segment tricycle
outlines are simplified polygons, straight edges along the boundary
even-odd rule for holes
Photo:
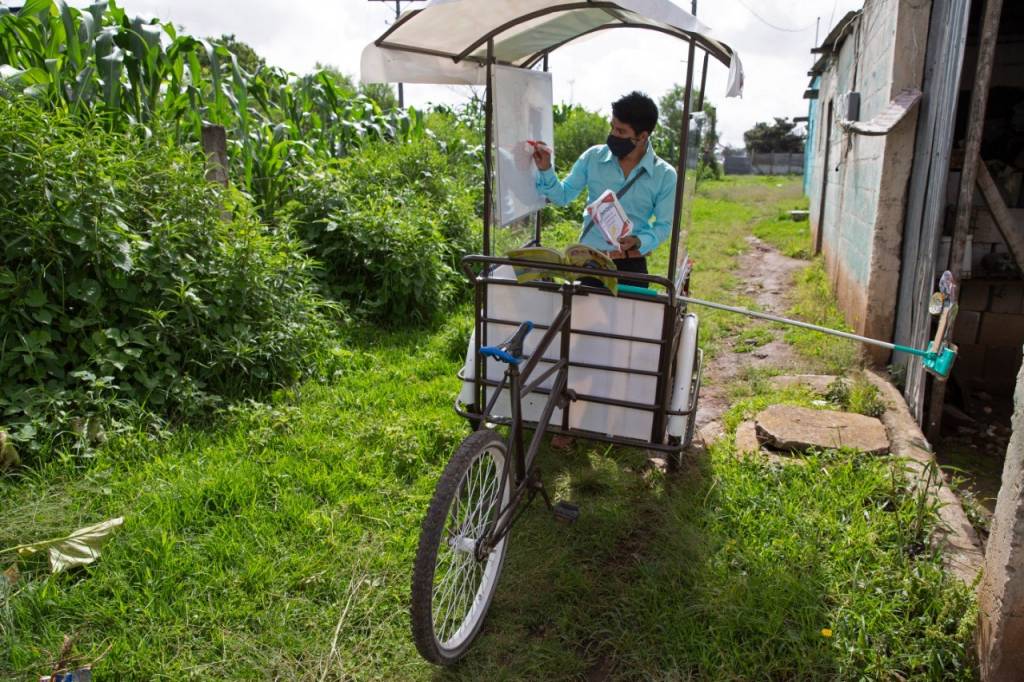
[[[683,199],[687,172],[693,112],[703,108],[694,95],[694,74],[700,49],[703,62],[699,93],[704,93],[709,57],[730,66],[729,95],[741,92],[742,69],[734,50],[714,38],[697,19],[668,0],[632,0],[568,2],[553,0],[434,0],[422,8],[407,11],[363,53],[363,81],[457,83],[485,86],[485,127],[483,253],[464,257],[462,267],[475,292],[475,318],[455,409],[474,427],[443,470],[425,518],[413,569],[411,612],[413,637],[420,653],[431,662],[448,665],[462,658],[480,630],[498,583],[513,524],[530,502],[538,495],[557,519],[573,522],[580,511],[567,501],[552,501],[545,489],[535,460],[546,435],[553,433],[658,451],[676,464],[692,440],[701,383],[702,354],[698,344],[699,319],[686,305],[692,264],[682,247]],[[494,254],[495,67],[546,70],[550,52],[588,34],[615,27],[655,30],[682,39],[688,47],[674,210],[667,275],[627,273],[631,283],[609,288],[587,284],[591,268],[561,264],[544,264],[560,277],[522,282],[515,271],[537,263]],[[540,212],[535,213],[533,236],[525,246],[542,245]],[[619,279],[623,274],[608,269],[601,276]]]

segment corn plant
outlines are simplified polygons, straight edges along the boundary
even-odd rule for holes
[[[228,130],[232,178],[254,197],[266,217],[277,209],[281,183],[298,160],[307,157],[326,159],[343,157],[368,140],[404,140],[424,134],[423,116],[413,110],[383,112],[370,98],[342,91],[326,70],[298,78],[280,69],[264,66],[249,74],[226,46],[178,33],[172,24],[129,17],[114,1],[94,3],[84,9],[70,8],[64,0],[29,0],[17,14],[0,6],[0,84],[56,107],[66,108],[78,116],[102,121],[108,130],[132,132],[147,136],[168,134],[177,144],[197,144],[203,124],[221,124]]]

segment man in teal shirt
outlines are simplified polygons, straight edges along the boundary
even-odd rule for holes
[[[551,150],[542,146],[536,146],[533,158],[540,172],[537,182],[539,192],[557,205],[565,205],[574,200],[585,187],[588,192],[588,204],[594,201],[607,189],[617,193],[628,183],[633,182],[619,200],[633,225],[631,233],[620,240],[618,246],[609,245],[596,225],[587,229],[588,220],[585,213],[581,243],[609,254],[620,271],[647,273],[646,255],[653,251],[671,234],[677,172],[671,165],[656,156],[650,143],[650,136],[658,122],[658,109],[654,102],[644,94],[633,91],[612,104],[611,130],[605,144],[592,147],[581,155],[564,181],[559,181],[551,165]],[[641,282],[622,281],[647,286]]]

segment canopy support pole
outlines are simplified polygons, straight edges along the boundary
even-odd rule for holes
[[[677,178],[674,204],[668,278],[671,282],[675,282],[681,229],[680,222],[687,164],[687,158],[693,84],[695,52],[695,43],[690,39],[688,52],[686,85],[684,95],[683,114],[679,139],[679,151],[677,169]]]
[[[535,215],[535,225],[534,244],[537,246],[541,246],[542,240],[542,217],[543,209],[539,209]],[[543,72],[547,73],[549,69],[548,55],[544,54],[542,66],[543,68]]]
[[[704,108],[707,76],[709,64],[709,53],[705,50],[704,54],[701,79],[701,83],[699,93],[700,95],[698,105],[698,111],[703,112]]]
[[[485,106],[484,175],[483,242],[483,255],[490,256],[491,246],[492,206],[493,179],[492,174],[493,114],[493,75],[492,77],[494,46],[493,40],[489,40],[487,44]]]

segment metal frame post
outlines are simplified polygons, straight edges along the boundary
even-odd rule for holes
[[[695,53],[695,43],[690,39],[689,44],[687,64],[687,76],[684,97],[684,108],[679,141],[679,154],[678,158],[676,190],[674,204],[668,279],[674,282],[676,273],[681,227],[679,223],[681,217],[683,193],[685,185],[685,175],[687,167],[687,150],[689,134]]]
[[[572,318],[573,296],[573,287],[569,285],[562,285],[562,292],[563,310],[567,312],[567,316],[563,327],[561,331],[560,344],[560,359],[569,362],[571,349]],[[571,401],[565,401],[561,416],[561,426],[563,430],[568,430],[571,405]],[[565,382],[563,389],[568,386],[568,366],[565,372]]]
[[[700,92],[700,96],[697,108],[699,111],[703,112],[704,105],[705,101],[706,85],[709,63],[709,54],[705,49],[704,54],[701,78]]]
[[[686,81],[684,96],[684,105],[679,142],[676,190],[674,203],[668,279],[675,288],[680,238],[682,228],[680,223],[688,157],[688,149],[694,69],[694,62],[696,55],[695,41],[691,35],[688,46]],[[659,376],[656,388],[656,401],[658,408],[652,421],[652,442],[659,443],[668,422],[666,418],[671,396],[671,382],[668,377],[672,361],[672,344],[662,345],[659,361]],[[662,329],[663,338],[673,338],[676,331],[675,322],[678,318],[673,310],[666,309]],[[692,15],[697,16],[697,0],[692,0]],[[666,333],[674,335],[666,337]]]
[[[487,315],[483,313],[483,301],[486,294],[485,285],[482,279],[478,277],[474,282],[474,312],[475,316],[474,325],[474,393],[476,400],[476,409],[479,410],[487,404],[485,384],[486,360],[481,353],[481,348],[484,344],[483,336],[486,323],[484,319]],[[477,429],[483,424],[482,420],[476,424]]]
[[[534,242],[535,246],[540,246],[542,242],[542,213],[543,209],[536,211],[535,221]],[[548,57],[546,54],[543,59],[543,72],[547,73],[549,66]],[[553,146],[553,140],[551,142]]]
[[[492,154],[493,138],[493,71],[494,46],[493,39],[487,42],[486,75],[485,110],[484,174],[483,248],[483,255],[489,256],[491,245],[490,241],[491,235],[493,200]]]
[[[490,256],[490,228],[492,217],[492,179],[491,175],[492,119],[492,84],[493,39],[488,44],[486,71],[485,114],[484,175],[484,206],[482,251],[484,256]],[[486,282],[483,277],[478,277],[475,282],[476,290],[475,300],[476,354],[476,387],[480,406],[486,405],[486,379],[487,361],[481,356],[480,348],[488,343],[487,339],[488,295]]]

